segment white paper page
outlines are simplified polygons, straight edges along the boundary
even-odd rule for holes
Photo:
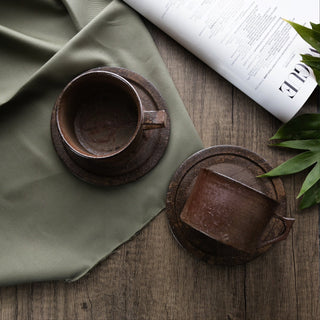
[[[124,1],[156,25],[241,90],[279,119],[285,122],[292,118],[305,102],[316,86],[316,82],[312,73],[311,69],[301,63],[301,53],[310,53],[310,46],[303,41],[289,24],[282,20],[282,18],[309,26],[310,21],[319,23],[319,0],[297,1],[287,0],[143,0],[126,0]]]

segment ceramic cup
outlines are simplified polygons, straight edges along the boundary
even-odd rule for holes
[[[80,75],[70,82],[63,90],[56,103],[56,123],[64,146],[70,157],[80,166],[88,171],[98,174],[117,175],[125,173],[136,168],[127,168],[126,162],[139,150],[141,151],[142,135],[144,130],[156,129],[164,127],[166,122],[166,110],[152,111],[147,111],[142,104],[140,96],[132,85],[124,78],[114,73],[101,70],[91,70]]]
[[[253,253],[258,249],[276,242],[286,239],[295,219],[275,215],[279,203],[275,200],[256,190],[226,176],[212,171],[208,169],[201,169],[195,183],[183,209],[181,215],[181,220],[193,228],[224,244],[247,253]],[[273,216],[283,222],[284,228],[283,232],[271,240],[265,241],[261,240],[264,231]]]

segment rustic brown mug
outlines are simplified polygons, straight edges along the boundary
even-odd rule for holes
[[[112,72],[100,70],[90,70],[73,79],[63,90],[56,103],[56,123],[64,146],[70,157],[81,167],[96,174],[120,175],[136,168],[127,168],[127,162],[137,151],[142,149],[142,131],[165,127],[167,114],[165,110],[153,111],[147,111],[142,104],[140,96],[132,85],[124,78]]]
[[[257,250],[263,247],[277,242],[286,239],[295,219],[280,216],[275,214],[279,203],[261,192],[228,177],[210,170],[202,168],[200,171],[190,195],[187,200],[181,214],[181,220],[193,228],[218,241],[224,244],[247,253],[253,253]],[[263,233],[271,219],[273,217],[282,221],[284,226],[283,232],[272,239],[268,240],[262,240]]]

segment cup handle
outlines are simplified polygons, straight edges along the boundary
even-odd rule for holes
[[[144,119],[143,124],[142,126],[143,130],[148,130],[152,129],[163,128],[166,126],[167,118],[167,114],[165,110],[160,110],[158,111],[144,111]]]
[[[287,238],[293,224],[295,220],[294,218],[289,218],[281,216],[275,215],[275,219],[276,218],[283,222],[284,228],[284,229],[282,233],[274,238],[269,240],[263,241],[261,241],[258,247],[258,249],[271,244],[284,240]]]

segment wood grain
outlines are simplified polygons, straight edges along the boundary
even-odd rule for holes
[[[75,283],[53,282],[31,284],[4,288],[0,288],[0,320],[25,319],[170,319],[178,320],[197,319],[233,319],[281,320],[290,319],[312,320],[320,318],[319,301],[319,267],[318,208],[313,208],[300,213],[297,209],[296,197],[303,178],[302,174],[283,179],[287,193],[288,207],[287,216],[296,217],[296,223],[287,241],[280,243],[263,256],[244,266],[228,267],[210,266],[195,259],[178,246],[169,231],[165,213],[159,215],[131,241],[123,245],[108,258],[97,266],[86,276]],[[153,26],[148,24],[156,43],[190,115],[203,141],[205,146],[228,144],[243,146],[259,154],[275,166],[289,157],[293,153],[268,147],[268,138],[280,127],[280,122],[221,77]],[[314,93],[302,112],[317,112],[317,101],[318,93]]]

